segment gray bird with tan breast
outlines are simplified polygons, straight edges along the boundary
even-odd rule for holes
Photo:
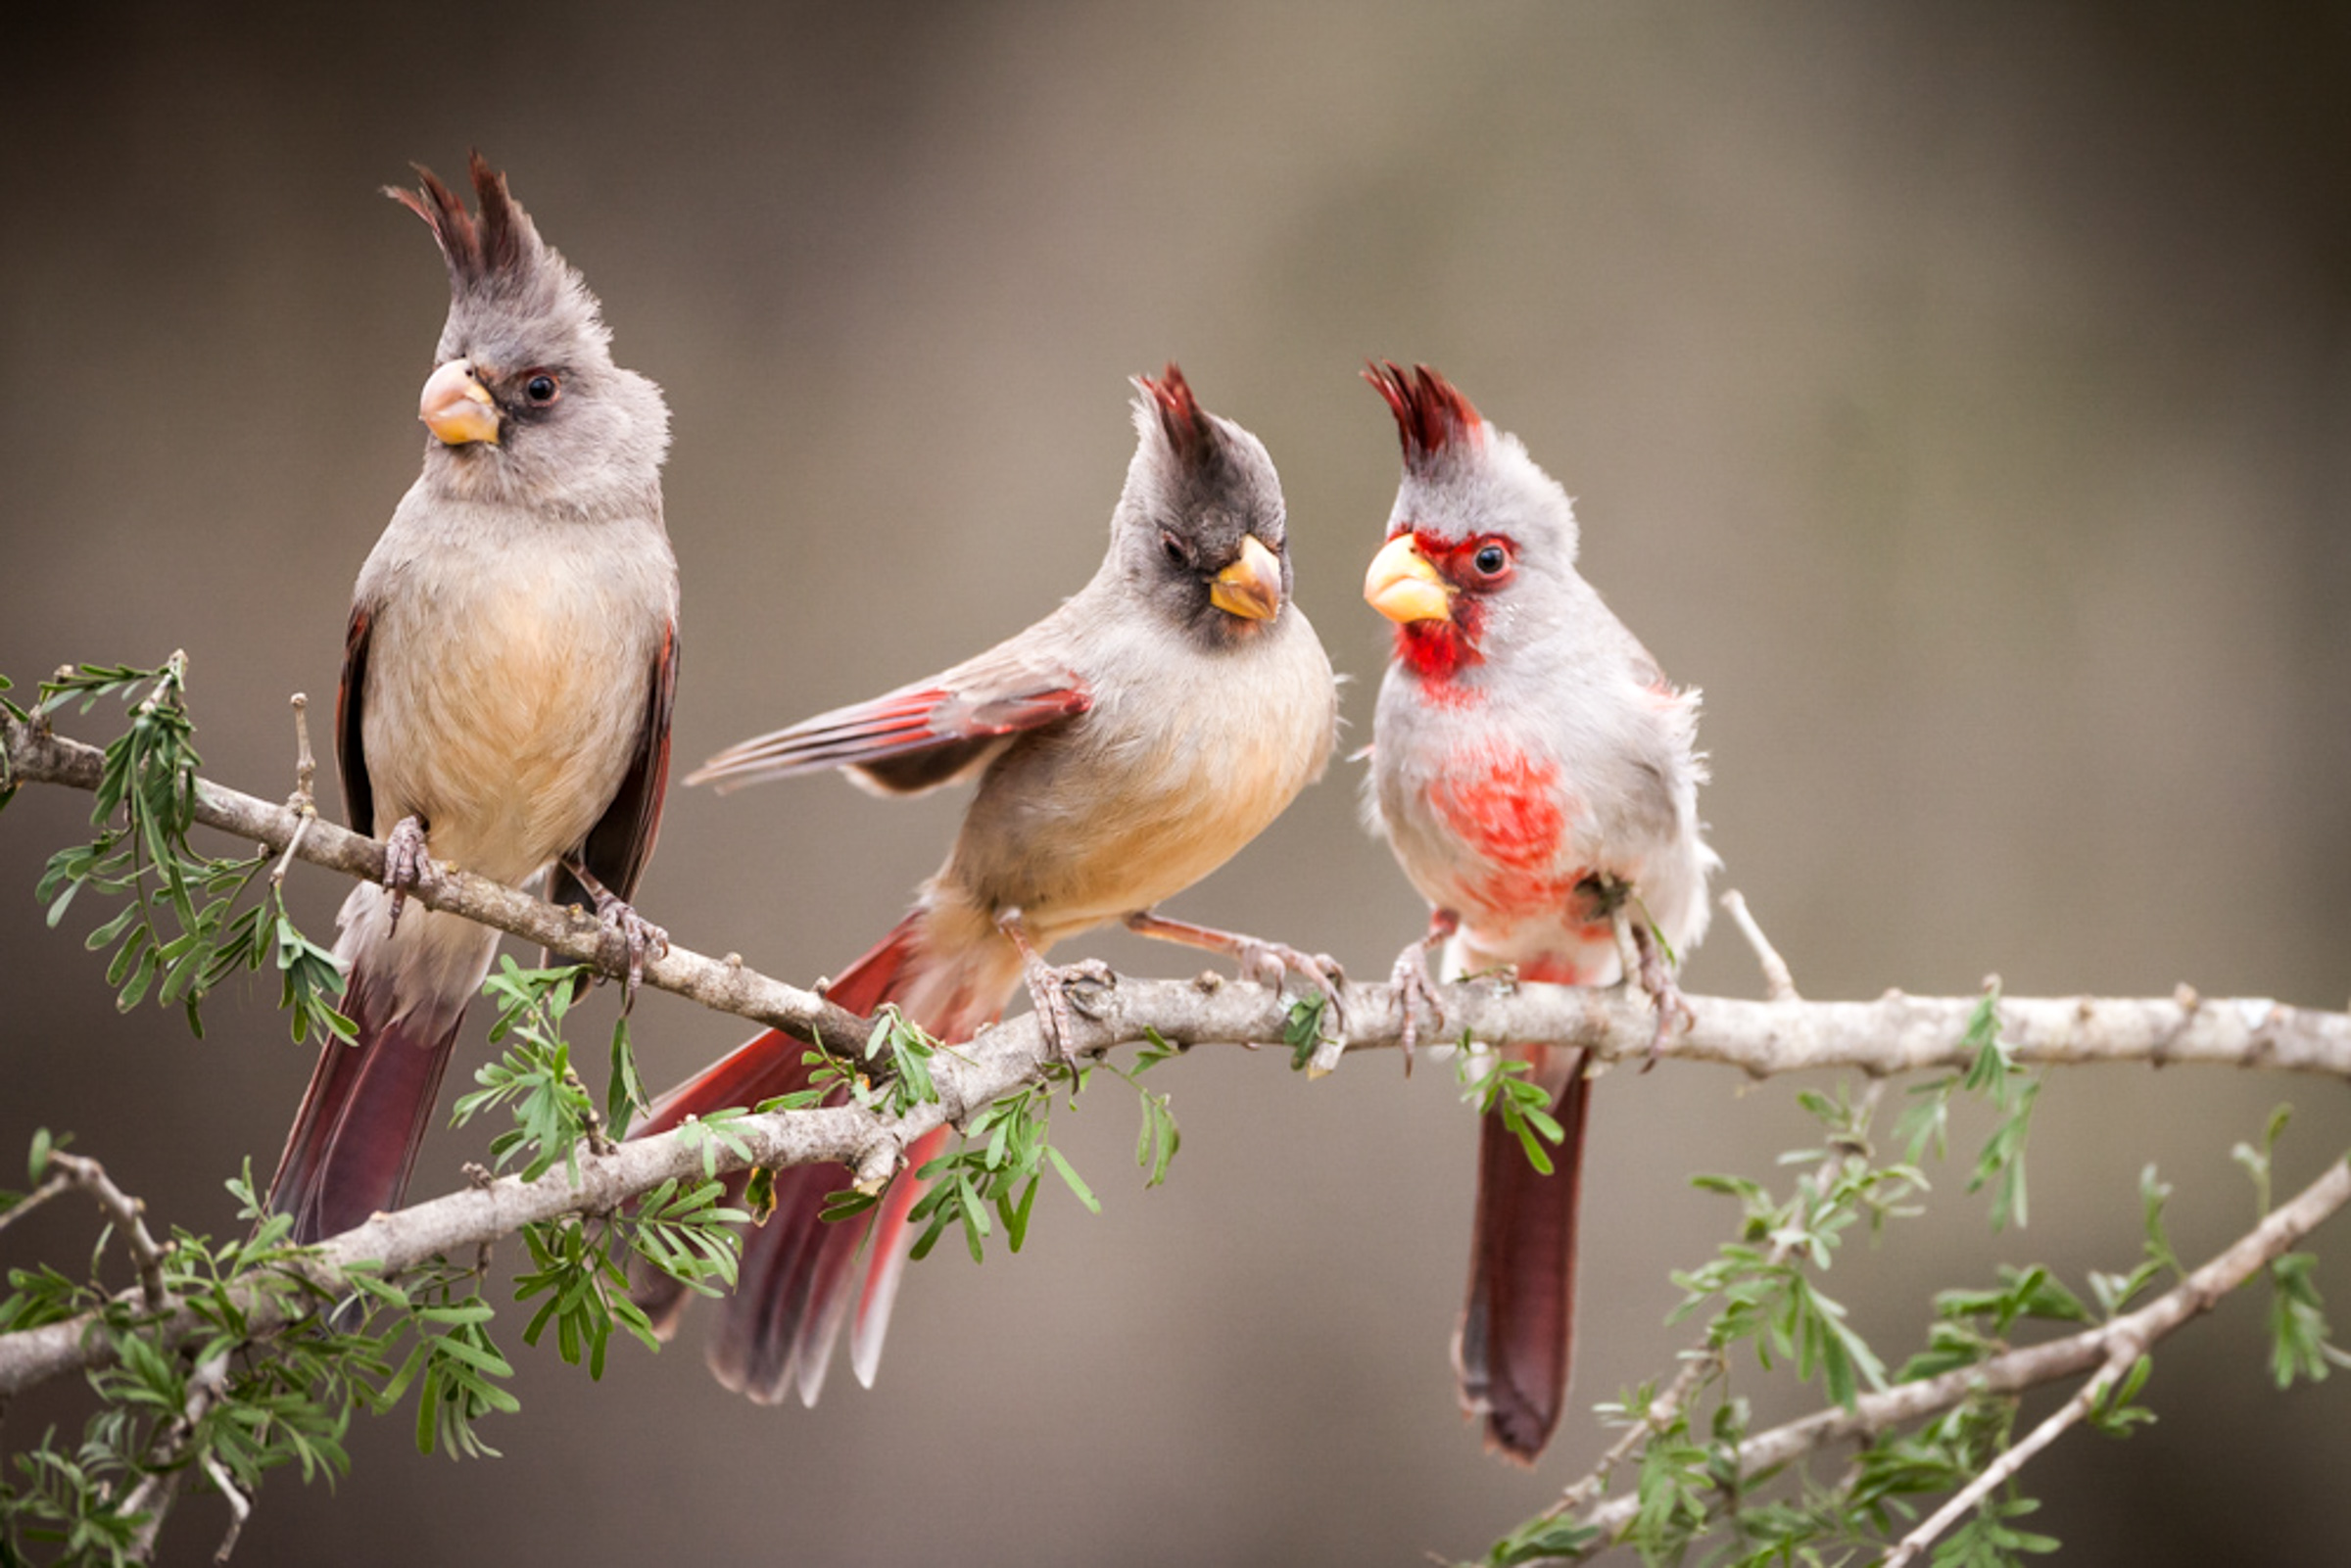
[[[1054,943],[1116,920],[1146,933],[1236,955],[1254,974],[1295,969],[1335,987],[1328,964],[1284,947],[1160,917],[1152,908],[1216,869],[1263,830],[1324,769],[1336,724],[1336,683],[1321,644],[1294,602],[1282,492],[1266,449],[1242,427],[1203,409],[1176,366],[1137,382],[1137,448],[1111,523],[1108,554],[1084,588],[1028,630],[949,671],[729,748],[692,777],[728,786],[836,767],[882,794],[912,794],[967,778],[979,784],[945,866],[923,886],[913,913],[830,985],[831,999],[861,1015],[889,1002],[942,1041],[961,1042],[997,1016],[1025,980],[1051,1029],[1062,1030],[1064,974],[1042,960]],[[828,1226],[818,1218],[828,1197],[850,1179],[837,1164],[778,1171],[773,1214],[746,1238],[738,1289],[709,1352],[720,1380],[762,1402],[792,1389],[814,1402],[836,1334],[855,1304],[851,1363],[862,1382],[873,1377],[906,1248],[907,1212],[921,1188],[914,1172],[941,1146],[943,1128],[908,1149],[908,1163],[870,1216]],[[662,1098],[633,1136],[806,1086],[802,1045],[770,1030]],[[639,1298],[666,1329],[683,1298],[674,1280],[641,1281]]]
[[[430,854],[515,886],[553,871],[552,898],[597,907],[636,967],[664,939],[627,905],[653,848],[665,785],[677,655],[678,570],[663,525],[659,471],[667,444],[667,409],[653,382],[613,364],[598,301],[508,194],[504,179],[475,155],[469,164],[479,215],[426,170],[416,191],[388,192],[428,222],[447,261],[453,301],[419,411],[430,433],[422,470],[363,565],[355,592],[337,717],[337,752],[351,826],[390,841],[386,883],[356,887],[343,908],[337,955],[347,976],[342,1010],[357,1025],[356,1042],[326,1041],[271,1188],[270,1209],[294,1215],[299,1242],[333,1234],[399,1205],[468,1002],[483,982],[498,935],[459,917],[403,905]]]

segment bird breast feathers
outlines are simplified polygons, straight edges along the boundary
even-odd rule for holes
[[[630,761],[664,630],[674,615],[674,600],[658,577],[576,536],[563,546],[477,571],[461,546],[426,552],[393,572],[372,611],[372,643],[363,715],[365,755],[381,820],[415,812],[427,819],[434,854],[502,879],[517,880],[577,844],[608,805]]]

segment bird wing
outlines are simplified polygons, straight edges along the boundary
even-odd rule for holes
[[[348,626],[346,655],[336,709],[336,752],[349,828],[356,832],[372,836],[375,832],[371,787],[366,769],[363,746],[363,702],[371,617],[363,604],[354,603]]]
[[[593,877],[624,900],[632,899],[656,840],[666,787],[679,654],[675,621],[666,628],[648,687],[646,713],[628,769],[616,792],[580,846],[579,859]],[[553,903],[591,905],[587,890],[559,866],[554,875]]]
[[[739,743],[712,757],[688,779],[688,784],[716,783],[723,791],[759,782],[832,768],[851,769],[887,794],[917,794],[970,775],[1019,734],[1086,712],[1093,701],[1081,676],[1017,639],[937,676]]]

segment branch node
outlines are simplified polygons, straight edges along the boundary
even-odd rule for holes
[[[296,791],[289,801],[289,807],[307,812],[314,811],[313,784],[315,773],[315,761],[307,725],[307,694],[295,691],[289,699],[294,713],[298,746]]]
[[[887,1133],[869,1143],[857,1161],[853,1182],[854,1190],[867,1196],[878,1196],[904,1165],[906,1157],[903,1144],[895,1135]]]

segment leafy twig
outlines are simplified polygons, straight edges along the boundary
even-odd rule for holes
[[[1755,1476],[1774,1471],[1814,1450],[1841,1440],[1874,1435],[1981,1396],[2011,1394],[2104,1366],[2123,1345],[2151,1346],[2205,1311],[2351,1201],[2351,1164],[2338,1159],[2298,1195],[2163,1295],[2137,1310],[2071,1336],[1999,1354],[1983,1361],[1859,1397],[1849,1408],[1831,1406],[1746,1439],[1735,1449],[1739,1475]],[[1595,1508],[1580,1521],[1612,1537],[1632,1520],[1640,1499],[1624,1496]]]

